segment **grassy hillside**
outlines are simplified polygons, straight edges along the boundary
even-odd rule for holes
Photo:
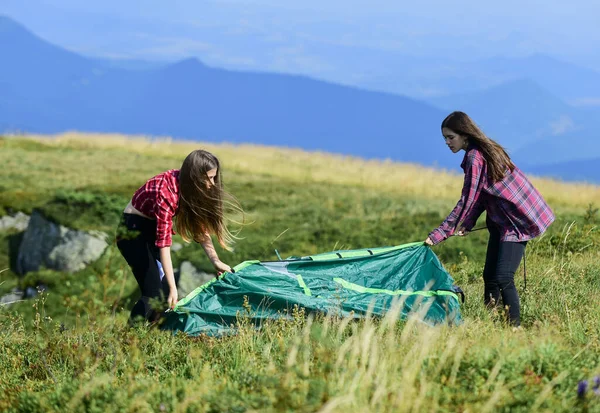
[[[441,411],[600,411],[600,396],[577,399],[577,382],[600,375],[600,236],[597,231],[600,188],[541,179],[533,180],[557,213],[557,221],[545,236],[530,243],[527,252],[527,291],[518,272],[517,285],[521,294],[524,331],[514,333],[502,325],[499,315],[483,310],[481,274],[487,240],[485,230],[433,247],[468,298],[462,310],[466,322],[460,328],[424,328],[415,324],[376,320],[357,323],[341,320],[305,318],[299,308],[293,323],[276,322],[257,333],[243,323],[239,336],[220,339],[176,337],[153,330],[128,330],[124,324],[137,293],[135,281],[113,245],[97,263],[73,275],[44,270],[19,278],[9,270],[0,274],[0,293],[43,281],[50,289],[38,299],[0,309],[0,410],[27,411]],[[453,207],[460,193],[462,176],[414,166],[274,148],[183,143],[118,136],[69,134],[56,137],[0,138],[0,214],[37,209],[56,222],[75,228],[113,231],[119,215],[134,191],[149,177],[170,168],[178,168],[189,151],[200,146],[216,153],[223,163],[226,187],[237,197],[248,215],[234,252],[219,251],[223,261],[233,265],[248,259],[276,259],[275,248],[282,256],[305,255],[337,249],[394,245],[424,239]],[[211,268],[200,247],[191,243],[173,255],[175,264],[187,259],[207,271]],[[0,268],[8,268],[19,234],[0,231]]]

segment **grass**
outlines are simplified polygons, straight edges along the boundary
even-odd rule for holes
[[[0,292],[44,282],[50,289],[36,299],[0,309],[0,411],[171,411],[175,412],[278,411],[600,411],[600,397],[577,398],[577,382],[600,375],[600,269],[598,218],[594,205],[600,205],[600,188],[535,178],[535,183],[552,205],[558,218],[547,234],[529,244],[527,251],[527,290],[517,271],[517,287],[521,295],[524,331],[513,332],[502,324],[500,315],[483,309],[481,276],[487,239],[484,231],[448,241],[434,249],[468,297],[462,309],[465,324],[457,328],[425,328],[411,321],[393,322],[393,317],[355,321],[307,317],[297,308],[293,322],[274,322],[255,332],[241,313],[239,335],[219,339],[165,334],[153,329],[126,329],[127,312],[137,295],[134,279],[113,245],[97,263],[73,275],[44,270],[19,278],[9,270],[0,274]],[[275,259],[275,248],[284,256],[310,254],[334,249],[392,245],[424,239],[454,205],[461,187],[461,175],[413,166],[274,148],[201,144],[218,155],[224,164],[226,185],[246,209],[248,222],[234,252],[218,251],[224,261],[234,265],[247,259]],[[38,209],[54,221],[77,228],[111,231],[129,197],[150,175],[178,166],[185,155],[199,144],[137,139],[114,136],[69,134],[56,137],[0,138],[0,213]],[[187,259],[207,271],[211,267],[198,246],[190,244],[174,254],[175,264]],[[0,266],[8,269],[17,233],[0,233]]]

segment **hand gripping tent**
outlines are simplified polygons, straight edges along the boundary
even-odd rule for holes
[[[382,316],[395,305],[401,305],[400,316],[404,318],[410,314],[417,314],[421,321],[432,325],[442,323],[456,324],[460,322],[459,288],[453,286],[453,280],[430,248],[419,242],[391,247],[341,251],[271,262],[247,261],[236,266],[231,273],[226,273],[220,280],[214,279],[199,287],[177,303],[175,310],[167,314],[163,328],[183,331],[190,335],[206,334],[211,335],[220,335],[234,332],[238,314],[245,314],[257,326],[270,319],[289,318],[295,305],[304,309],[308,313],[322,313],[340,316],[363,317],[369,312],[375,316]]]

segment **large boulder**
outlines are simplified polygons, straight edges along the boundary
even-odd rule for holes
[[[216,275],[200,271],[193,266],[189,261],[183,261],[180,266],[179,270],[178,291],[179,299],[183,298],[195,289],[200,286],[211,280]]]
[[[98,231],[87,232],[70,229],[56,224],[48,220],[39,212],[34,211],[24,234],[19,248],[16,265],[16,271],[20,274],[38,270],[42,267],[64,272],[74,272],[82,269],[99,258],[107,247],[106,234]]]

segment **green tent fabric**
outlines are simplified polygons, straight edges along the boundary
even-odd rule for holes
[[[246,261],[237,266],[218,280],[214,279],[198,288],[178,302],[174,310],[168,313],[163,328],[184,332],[190,335],[206,334],[211,335],[220,335],[234,332],[238,314],[246,314],[257,327],[266,319],[291,318],[291,309],[296,305],[305,309],[307,313],[323,313],[341,316],[364,317],[369,311],[376,316],[382,316],[398,301],[402,307],[400,314],[404,319],[410,312],[421,314],[421,321],[432,325],[441,323],[460,324],[459,298],[453,287],[453,280],[430,248],[420,242],[392,247],[339,251],[272,262]],[[243,307],[245,296],[247,305]],[[247,312],[249,303],[251,311]]]

